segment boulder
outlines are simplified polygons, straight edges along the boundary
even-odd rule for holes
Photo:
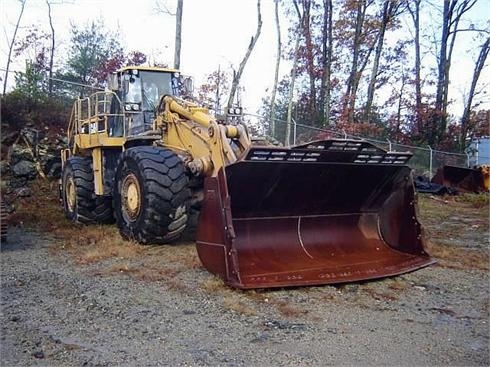
[[[28,179],[33,179],[37,176],[37,172],[36,165],[32,161],[24,160],[20,160],[20,161],[12,166],[12,174],[17,177],[24,177]]]

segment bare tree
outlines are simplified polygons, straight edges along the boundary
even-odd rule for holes
[[[354,24],[354,33],[352,43],[352,59],[349,74],[347,81],[345,94],[342,109],[347,118],[347,122],[352,123],[354,122],[354,116],[357,93],[362,73],[366,65],[373,47],[366,43],[365,34],[363,34],[365,23],[367,10],[369,6],[373,4],[373,0],[359,0],[354,2],[356,18]],[[362,57],[362,47],[364,43],[369,47],[364,59]]]
[[[323,0],[324,5],[323,20],[322,51],[322,75],[319,100],[319,113],[324,125],[329,124],[331,101],[331,71],[332,59],[333,37],[333,20],[332,22],[333,7],[332,0]]]
[[[174,59],[174,69],[180,69],[181,43],[182,45],[182,27],[183,5],[183,0],[177,0],[177,7],[175,13],[171,11],[167,6],[165,2],[161,2],[157,0],[156,3],[156,11],[160,13],[166,14],[171,16],[175,16],[176,20],[175,42]]]
[[[481,47],[479,55],[476,61],[469,93],[466,100],[463,113],[461,120],[461,127],[460,146],[461,150],[464,150],[466,142],[466,137],[468,133],[470,122],[470,115],[477,84],[482,70],[485,64],[488,55],[490,50],[490,37],[488,37]]]
[[[414,44],[415,52],[414,69],[415,77],[414,75],[415,91],[415,115],[417,127],[417,131],[421,132],[422,128],[422,120],[421,116],[422,108],[421,62],[420,32],[420,10],[421,0],[406,0],[407,8],[411,15],[414,27]]]
[[[256,32],[254,36],[252,36],[250,43],[248,47],[245,55],[239,66],[238,71],[234,75],[227,105],[228,108],[232,107],[236,92],[237,91],[241,76],[243,72],[249,57],[254,48],[255,45],[260,35],[262,24],[260,1],[261,0],[257,0],[257,13],[258,19]]]
[[[456,38],[459,31],[459,23],[463,15],[474,6],[477,0],[444,0],[441,42],[439,51],[438,68],[438,75],[435,106],[435,112],[432,121],[433,125],[432,132],[429,137],[429,144],[437,143],[445,131],[447,126],[447,115],[449,76],[452,56]]]
[[[10,67],[11,59],[12,54],[15,43],[18,30],[25,7],[26,1],[28,0],[19,0],[19,1],[21,5],[21,9],[15,26],[14,33],[11,40],[9,47],[9,49],[5,71],[4,83],[3,88],[3,95],[5,95],[6,91],[8,76]]]
[[[289,89],[288,98],[287,121],[286,126],[285,143],[286,147],[290,145],[290,136],[291,132],[292,116],[293,100],[295,84],[297,72],[301,34],[302,34],[301,30],[303,26],[303,17],[297,4],[297,0],[293,0],[294,5],[298,16],[298,23],[297,28],[295,45],[293,62],[291,74],[291,81]]]
[[[311,25],[312,21],[311,16],[311,12],[312,4],[311,0],[301,0],[303,19],[302,26],[302,31],[304,35],[305,48],[304,50],[306,58],[306,69],[309,79],[308,117],[310,121],[315,122],[318,120],[317,98],[316,85],[316,81],[313,46]]]
[[[281,41],[281,33],[278,6],[280,0],[275,0],[275,21],[277,33],[277,51],[275,69],[274,81],[272,89],[271,98],[270,121],[271,119],[270,126],[270,132],[273,137],[275,133],[275,99],[276,97],[279,72],[281,56],[281,50],[282,46]]]
[[[53,84],[53,78],[52,80],[53,72],[54,57],[55,47],[55,32],[52,19],[51,8],[51,3],[47,0],[46,1],[46,3],[48,7],[48,15],[49,23],[51,30],[51,48],[49,65],[48,76],[49,77],[48,82],[48,90],[50,96],[52,94]]]
[[[367,98],[364,111],[364,122],[371,122],[371,111],[374,97],[374,93],[377,80],[380,59],[383,48],[385,35],[387,29],[389,25],[398,14],[402,4],[396,0],[384,0],[383,7],[381,13],[379,31],[370,79],[367,92]]]
[[[178,0],[177,6],[176,17],[176,26],[175,43],[174,64],[174,68],[176,69],[180,69],[181,44],[182,42],[182,26],[183,4],[183,0]]]

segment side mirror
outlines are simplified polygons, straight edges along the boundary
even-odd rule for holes
[[[126,94],[128,92],[129,88],[129,83],[130,83],[129,79],[126,79],[126,78],[121,82],[123,83],[122,88],[124,93]]]
[[[184,80],[184,89],[188,95],[192,95],[194,91],[193,79],[190,77],[186,77]]]

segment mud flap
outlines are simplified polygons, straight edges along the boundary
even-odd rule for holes
[[[292,149],[273,149],[255,148],[241,161],[222,169],[216,177],[207,178],[205,182],[205,195],[197,235],[197,248],[200,259],[206,268],[223,279],[229,285],[239,288],[261,288],[339,283],[377,278],[403,273],[434,263],[424,250],[420,225],[416,218],[414,190],[410,169],[404,165],[409,156],[403,155],[387,157],[387,153],[367,145],[358,146],[357,150],[340,148],[330,149],[332,141],[316,147],[304,146]],[[379,163],[384,159],[391,159],[390,163]]]

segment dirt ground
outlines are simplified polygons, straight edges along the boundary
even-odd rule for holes
[[[451,197],[443,198],[421,195],[419,218],[424,227],[429,251],[438,261],[437,265],[399,276],[373,281],[333,286],[305,287],[290,289],[240,291],[229,288],[201,267],[192,242],[156,247],[121,242],[115,226],[70,228],[64,225],[61,211],[46,220],[50,225],[32,225],[32,221],[43,221],[36,214],[38,207],[19,208],[20,214],[9,229],[8,242],[1,245],[1,321],[0,360],[2,366],[330,366],[486,366],[490,365],[489,290],[489,222],[488,200],[481,205]]]

